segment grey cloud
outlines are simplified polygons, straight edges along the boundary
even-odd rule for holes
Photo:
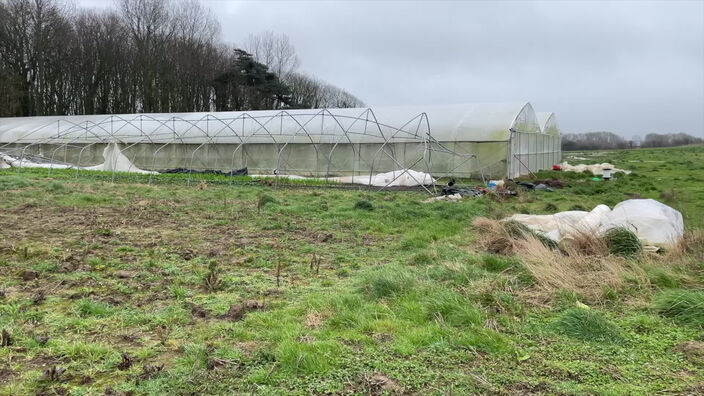
[[[269,30],[289,35],[301,59],[301,69],[348,90],[371,105],[391,105],[530,100],[538,111],[555,111],[564,132],[610,130],[627,136],[652,132],[685,132],[704,136],[704,1],[544,1],[464,1],[314,1],[306,2],[284,1],[239,1],[205,0],[222,24],[222,37],[225,42],[241,43],[248,34]],[[78,0],[79,4],[105,5],[99,0]]]

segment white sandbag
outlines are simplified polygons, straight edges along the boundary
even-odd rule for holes
[[[607,163],[584,165],[586,164],[571,165],[567,162],[562,162],[560,165],[560,169],[564,171],[570,171],[582,173],[583,172],[588,171],[595,175],[599,176],[603,175],[603,169],[611,169],[612,173],[621,172],[630,175],[631,171],[616,168],[614,165]]]
[[[684,230],[683,218],[680,212],[662,203],[652,199],[632,199],[620,203],[616,205],[600,228],[601,233],[615,227],[626,227],[633,231],[641,240],[654,244],[674,244],[683,236]]]
[[[683,237],[684,227],[681,213],[666,205],[651,199],[634,199],[621,202],[612,209],[605,205],[599,205],[589,212],[583,211],[569,211],[561,212],[551,215],[534,215],[516,214],[504,220],[514,220],[526,225],[533,230],[540,232],[557,242],[574,236],[579,233],[584,232],[602,235],[612,228],[625,227],[633,231],[644,243],[664,245],[674,244]]]

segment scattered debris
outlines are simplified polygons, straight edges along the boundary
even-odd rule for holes
[[[191,314],[195,317],[202,318],[206,318],[210,315],[206,309],[199,305],[194,304],[190,304]]]
[[[80,386],[81,385],[86,385],[90,384],[94,382],[94,379],[90,376],[86,375],[82,375],[78,382]]]
[[[331,233],[320,233],[318,236],[318,242],[324,243],[327,242],[333,238],[333,234]]]
[[[12,344],[12,338],[9,333],[6,329],[3,329],[1,333],[0,334],[0,346],[5,347],[11,346]]]
[[[38,305],[39,304],[45,300],[45,294],[43,290],[39,290],[32,298],[32,301],[34,305]]]
[[[28,270],[23,270],[20,274],[21,279],[25,281],[30,281],[39,278],[39,274],[36,270],[26,269]]]
[[[121,361],[117,364],[117,368],[120,370],[126,370],[130,368],[133,364],[134,363],[131,357],[126,353],[122,353],[121,357]]]
[[[248,176],[248,167],[243,168],[229,171],[230,172],[224,172],[220,170],[214,170],[210,169],[200,170],[193,169],[181,168],[168,169],[160,171],[160,173],[185,174],[210,174],[226,176]]]
[[[554,188],[560,189],[565,187],[567,185],[566,181],[559,179],[547,179],[543,180],[535,180],[534,183],[538,185],[543,184],[549,187]]]
[[[142,373],[139,377],[138,380],[146,380],[151,378],[157,374],[163,371],[164,367],[163,363],[159,365],[144,365],[142,369]]]
[[[673,348],[673,351],[681,353],[686,357],[691,360],[697,362],[704,362],[704,342],[700,341],[688,341],[678,345]]]
[[[47,380],[57,382],[59,382],[61,375],[67,370],[63,368],[57,368],[56,366],[52,366],[52,367],[44,371],[43,377]]]
[[[305,321],[305,325],[310,328],[316,328],[320,327],[323,321],[323,318],[321,314],[315,311],[312,311],[307,313]]]
[[[256,300],[245,300],[244,302],[235,305],[231,305],[227,313],[219,317],[222,319],[228,319],[234,321],[238,321],[242,319],[246,313],[262,309],[264,308],[264,304]]]
[[[404,388],[394,379],[389,377],[384,374],[379,372],[375,372],[370,376],[365,376],[365,381],[369,387],[370,392],[375,392],[371,394],[375,394],[383,392],[387,392],[391,394],[400,394],[404,392]]]
[[[480,196],[487,190],[482,189],[478,187],[465,187],[450,186],[442,188],[442,195],[454,195],[458,194],[462,196],[467,196],[471,197]]]
[[[453,194],[449,195],[443,195],[432,197],[429,198],[421,202],[424,203],[430,203],[438,201],[442,201],[457,202],[461,200],[462,199],[462,195],[458,194]]]
[[[124,279],[129,279],[134,277],[134,272],[123,270],[119,270],[114,273],[117,278]]]

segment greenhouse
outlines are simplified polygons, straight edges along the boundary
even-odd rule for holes
[[[382,172],[414,170],[438,177],[514,177],[550,167],[560,161],[559,131],[552,112],[544,119],[536,115],[530,103],[513,104],[471,104],[370,108],[279,110],[235,112],[137,114],[0,118],[0,166],[26,167],[37,166],[53,169],[61,168],[94,169],[156,173],[176,169],[191,171],[217,170],[231,174],[244,169],[251,175],[265,175],[311,177],[368,176]]]

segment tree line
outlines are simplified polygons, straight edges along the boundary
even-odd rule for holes
[[[660,134],[652,133],[646,135],[645,138],[636,137],[628,140],[611,132],[589,132],[587,133],[574,133],[562,135],[562,150],[568,151],[581,150],[591,150],[624,149],[638,147],[669,147],[680,146],[704,143],[703,139],[683,133]]]
[[[238,111],[269,109],[364,106],[363,102],[348,92],[298,71],[299,62],[294,47],[286,36],[268,32],[250,36],[242,48],[226,44],[219,40],[220,25],[206,8],[197,0],[118,0],[114,9],[100,10],[73,9],[59,0],[0,0],[0,116],[70,115],[77,114],[107,114],[149,112]]]

